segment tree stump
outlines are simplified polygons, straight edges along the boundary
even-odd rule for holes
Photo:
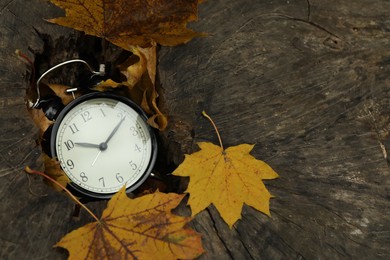
[[[385,0],[357,0],[347,4],[332,0],[322,1],[255,1],[243,0],[231,1],[213,0],[200,4],[199,21],[191,26],[197,30],[210,33],[208,37],[196,39],[183,46],[160,48],[158,71],[162,91],[161,100],[170,118],[168,129],[159,135],[166,153],[166,165],[178,165],[183,159],[183,154],[195,151],[198,140],[219,143],[212,127],[201,115],[202,109],[212,116],[220,131],[225,147],[246,143],[256,144],[252,155],[270,164],[280,176],[278,180],[266,181],[266,186],[275,197],[271,202],[271,218],[247,206],[243,208],[242,217],[230,231],[213,206],[196,216],[191,225],[203,235],[203,242],[206,252],[201,259],[361,258],[366,259],[387,259],[390,255],[389,163],[388,159],[390,122],[390,79],[390,23],[388,17],[390,3]],[[78,32],[50,24],[42,20],[62,15],[62,11],[44,1],[7,0],[0,3],[1,22],[0,107],[1,124],[0,185],[2,220],[0,224],[0,259],[55,259],[66,258],[66,251],[51,248],[66,233],[92,220],[83,211],[80,218],[73,218],[73,203],[61,194],[52,190],[39,179],[26,175],[23,170],[26,165],[41,167],[39,160],[40,148],[36,145],[37,131],[28,115],[24,100],[28,84],[26,78],[27,65],[15,56],[15,49],[19,49],[31,58],[45,49],[51,51],[48,63],[52,65],[75,55]],[[97,202],[90,206],[96,211],[101,211],[105,203]]]

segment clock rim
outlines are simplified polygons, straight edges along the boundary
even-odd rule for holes
[[[141,107],[127,97],[117,95],[113,93],[109,92],[93,92],[81,96],[77,98],[64,107],[64,109],[60,112],[53,125],[52,130],[50,136],[50,149],[51,157],[59,161],[57,156],[56,145],[56,139],[58,130],[60,125],[64,118],[74,107],[83,102],[92,99],[100,98],[104,98],[113,99],[121,102],[127,105],[138,113],[144,121],[150,136],[151,142],[151,156],[150,160],[146,169],[140,178],[132,185],[126,188],[126,193],[130,193],[135,190],[144,183],[151,174],[156,161],[158,148],[156,135],[151,126],[147,122],[148,117]],[[100,193],[87,190],[74,183],[71,179],[68,185],[73,194],[78,196],[87,197],[97,199],[108,199],[112,197],[116,192],[110,193]],[[64,172],[66,176],[68,176],[65,171]]]

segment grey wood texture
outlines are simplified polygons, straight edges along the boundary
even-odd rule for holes
[[[346,258],[365,259],[389,258],[390,239],[389,170],[387,161],[389,120],[390,24],[390,1],[221,1],[205,1],[200,7],[200,21],[193,25],[195,29],[210,33],[209,37],[197,39],[184,46],[162,49],[159,58],[159,70],[165,103],[171,119],[172,135],[168,137],[179,143],[183,139],[182,151],[188,152],[194,149],[189,137],[193,131],[195,141],[218,141],[211,125],[200,115],[203,109],[213,118],[219,128],[225,146],[247,143],[256,144],[252,154],[271,165],[280,175],[280,179],[267,181],[266,185],[275,197],[271,202],[271,219],[245,205],[241,220],[230,230],[213,207],[197,216],[194,222],[195,228],[202,233],[207,253],[205,259],[239,259],[342,259]]]
[[[279,179],[265,182],[274,197],[271,201],[271,219],[246,205],[241,218],[230,231],[213,206],[196,216],[191,225],[202,234],[205,253],[200,259],[388,259],[390,255],[390,186],[387,153],[390,148],[389,134],[390,128],[389,90],[390,84],[390,2],[385,0],[327,1],[301,0],[288,1],[238,0],[234,1],[210,0],[200,5],[199,21],[191,25],[194,29],[210,33],[208,37],[196,39],[185,45],[160,49],[158,72],[162,89],[161,101],[170,117],[170,127],[160,135],[166,154],[167,164],[179,164],[183,158],[183,154],[195,151],[198,140],[219,143],[212,127],[200,114],[203,109],[217,122],[225,147],[245,143],[256,144],[252,154],[272,166],[280,175]],[[64,259],[67,255],[65,251],[51,248],[64,234],[92,220],[83,211],[79,219],[72,217],[73,203],[63,195],[53,191],[38,178],[25,175],[23,170],[26,165],[41,169],[40,149],[35,142],[38,132],[28,115],[24,101],[27,85],[27,67],[13,52],[18,48],[32,58],[45,48],[50,50],[50,65],[74,57],[74,40],[78,34],[71,30],[47,23],[43,19],[62,15],[61,11],[44,1],[0,0],[0,137],[0,259]],[[101,212],[104,202],[90,204],[96,212]]]

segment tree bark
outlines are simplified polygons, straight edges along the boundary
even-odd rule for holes
[[[170,118],[169,128],[159,136],[162,141],[168,165],[176,165],[183,160],[183,154],[197,150],[196,141],[209,141],[218,143],[214,130],[200,114],[203,109],[214,119],[220,131],[225,147],[246,143],[256,144],[252,155],[270,164],[280,176],[278,180],[266,181],[266,186],[275,197],[271,201],[271,218],[247,206],[243,208],[242,217],[230,231],[213,206],[197,215],[190,225],[201,233],[206,252],[200,259],[360,258],[365,259],[390,258],[389,170],[386,150],[390,149],[389,133],[390,129],[389,103],[390,47],[389,1],[384,0],[328,1],[267,1],[243,0],[231,1],[213,0],[200,4],[199,21],[191,25],[197,30],[209,33],[208,37],[195,39],[186,45],[160,48],[158,73],[162,91],[161,100]],[[0,224],[0,259],[66,259],[66,251],[52,248],[66,233],[93,220],[83,211],[78,219],[73,217],[73,203],[64,196],[45,185],[40,178],[26,175],[23,170],[26,165],[42,169],[39,158],[41,151],[36,142],[38,132],[28,114],[24,100],[28,86],[28,66],[13,53],[19,49],[33,60],[35,54],[49,66],[78,55],[76,50],[79,34],[72,30],[47,23],[43,20],[63,15],[62,11],[44,1],[2,0],[0,4],[0,72],[0,136],[0,187],[2,220]],[[94,211],[101,212],[105,202],[96,202],[89,205]]]

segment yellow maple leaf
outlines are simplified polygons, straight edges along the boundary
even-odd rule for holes
[[[55,245],[69,250],[69,259],[166,259],[184,259],[195,258],[203,253],[200,235],[191,229],[186,229],[185,226],[192,218],[178,216],[171,213],[171,210],[179,204],[184,195],[172,194],[174,193],[166,194],[158,192],[140,197],[135,199],[129,199],[126,194],[123,187],[117,194],[112,197],[103,213],[101,218],[96,221],[78,229],[68,234]]]
[[[193,21],[197,19],[197,6],[202,0],[135,0],[131,1],[121,0],[86,0],[82,1],[62,0],[49,0],[54,4],[66,10],[66,16],[48,20],[54,23],[82,31],[88,34],[104,38],[116,45],[130,51],[131,45],[149,46],[151,42],[156,42],[162,45],[172,46],[185,43],[197,36],[203,35],[190,29],[186,28],[188,22]]]
[[[193,216],[197,214],[212,204],[216,207],[224,221],[231,227],[241,217],[241,213],[244,203],[268,215],[270,214],[269,207],[269,201],[272,196],[268,191],[262,181],[266,179],[273,179],[278,177],[277,173],[269,166],[264,162],[253,157],[250,152],[255,145],[244,144],[224,149],[220,140],[221,147],[211,143],[203,142],[198,144],[201,150],[190,155],[186,155],[184,162],[171,174],[179,176],[191,177],[186,192],[190,194],[188,203],[191,208]],[[207,117],[211,120],[206,114],[203,114]]]

